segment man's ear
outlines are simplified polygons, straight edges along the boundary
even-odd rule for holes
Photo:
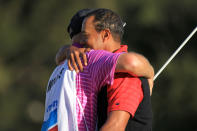
[[[109,29],[104,29],[104,31],[103,29],[101,33],[102,37],[104,43],[107,39],[108,41],[111,36],[111,33]]]

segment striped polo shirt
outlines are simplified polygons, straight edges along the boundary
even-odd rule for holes
[[[77,74],[75,71],[70,71],[67,65],[67,61],[63,64],[56,67],[49,80],[46,93],[45,109],[44,120],[42,127],[42,131],[88,131],[93,131],[96,129],[97,109],[97,97],[98,93],[102,86],[107,85],[112,85],[114,77],[115,68],[116,66],[117,60],[120,54],[115,54],[101,50],[92,50],[87,53],[88,65],[84,67],[84,71]]]

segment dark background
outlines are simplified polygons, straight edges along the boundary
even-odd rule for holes
[[[57,51],[62,45],[71,43],[66,28],[73,14],[80,9],[85,8],[98,8],[102,7],[111,9],[119,14],[127,24],[125,28],[124,43],[129,45],[129,50],[138,52],[147,57],[157,72],[159,69],[189,34],[197,25],[197,0],[118,0],[80,0],[82,1],[72,0],[0,0],[0,119],[1,117],[0,128],[1,131],[40,131],[43,118],[45,95],[45,88],[50,75],[55,67],[55,55]],[[197,46],[197,34],[195,34],[185,47],[181,51],[156,80],[155,83],[152,98],[152,103],[154,115],[154,120],[153,131],[193,131],[197,130],[197,70],[196,52]]]

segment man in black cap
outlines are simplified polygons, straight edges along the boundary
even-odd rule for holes
[[[120,129],[124,130],[126,126],[126,130],[152,130],[152,115],[150,99],[150,92],[149,87],[147,80],[143,78],[140,82],[138,78],[133,77],[127,74],[115,74],[115,79],[114,83],[115,85],[111,87],[103,87],[100,93],[98,98],[102,98],[104,100],[98,99],[100,106],[98,106],[98,126],[101,127],[102,126],[101,130],[109,130],[114,129],[118,130]],[[110,51],[115,53],[125,51],[128,49],[124,46],[120,46],[121,36],[124,32],[123,27],[124,23],[121,20],[115,13],[110,10],[104,9],[99,9],[95,11],[85,10],[79,11],[72,19],[70,24],[68,27],[68,31],[71,37],[75,36],[81,38],[77,41],[83,45],[85,43],[91,47],[95,49],[99,49],[100,47],[94,45],[97,43],[92,44],[87,42],[90,38],[86,38],[84,43],[83,36],[89,37],[87,33],[87,22],[89,22],[88,24],[94,23],[95,29],[99,34],[102,30],[104,33],[104,39],[111,37],[119,44],[111,47],[107,48],[109,52]],[[141,55],[136,54],[136,58],[140,59],[134,59],[138,62],[137,67],[135,62],[134,70],[133,74],[139,76],[147,76],[152,79],[154,75],[154,71],[151,75],[150,71],[152,67],[145,62],[139,62],[140,60],[144,60]],[[84,29],[82,29],[82,35],[79,36],[75,35],[81,32],[80,26],[81,28],[82,24],[81,22],[86,17],[84,24]],[[62,53],[59,52],[57,56],[57,63],[63,60]],[[132,81],[139,83],[133,86],[128,84],[134,82]],[[74,45],[79,47],[82,45],[74,43]],[[77,64],[73,64],[74,68],[77,69]],[[78,65],[81,66],[81,62],[78,62]],[[152,90],[151,80],[150,79],[150,85]],[[107,120],[107,111],[109,116]],[[136,90],[137,96],[134,95]],[[108,40],[107,44],[111,44]],[[86,14],[90,15],[87,17]],[[72,56],[71,54],[71,59],[73,59]],[[116,26],[113,28],[114,24]],[[135,103],[133,107],[133,103]],[[124,98],[127,97],[127,99]]]

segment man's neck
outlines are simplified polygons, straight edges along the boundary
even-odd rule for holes
[[[109,51],[110,52],[114,52],[119,49],[121,48],[121,44],[118,42],[114,42],[110,44],[109,43],[105,50]]]

